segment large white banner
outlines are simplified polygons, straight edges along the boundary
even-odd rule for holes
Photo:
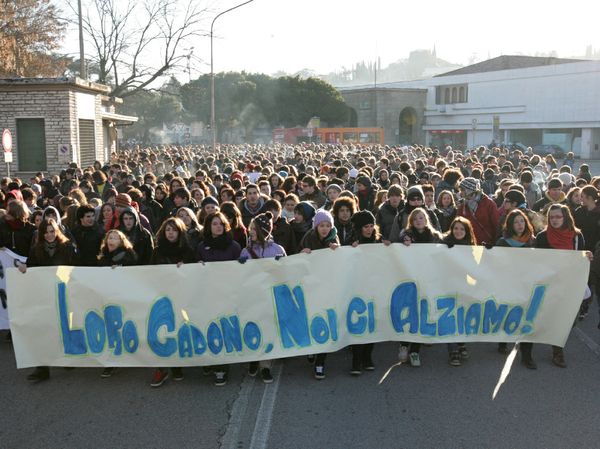
[[[564,346],[585,291],[589,264],[583,252],[527,249],[467,247],[422,244],[409,247],[397,244],[389,246],[375,245],[322,250],[275,260],[271,259],[186,265],[104,268],[49,267],[29,269],[25,275],[12,268],[8,272],[10,319],[18,368],[42,365],[59,366],[192,366],[233,363],[334,351],[351,344],[396,340],[430,343],[465,342],[536,342]]]
[[[7,269],[15,266],[15,261],[26,262],[26,257],[19,256],[19,255],[5,248],[0,249],[0,330],[9,329],[8,306],[7,308],[8,298],[6,288],[6,279],[5,274]]]

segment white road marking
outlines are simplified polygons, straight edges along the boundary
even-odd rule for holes
[[[255,425],[250,445],[250,449],[266,449],[269,437],[276,397],[278,390],[281,376],[283,369],[283,362],[274,360],[272,369],[274,380],[272,384],[266,384],[263,395],[256,419]]]

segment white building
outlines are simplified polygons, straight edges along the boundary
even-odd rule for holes
[[[386,90],[397,99],[399,92],[406,90],[424,89],[425,108],[401,102],[395,107],[390,107],[389,103],[379,101],[386,109],[370,115],[382,123],[363,123],[359,113],[356,126],[383,126],[398,122],[398,129],[406,128],[399,116],[404,109],[411,108],[424,114],[413,122],[422,126],[414,135],[420,137],[419,142],[440,147],[447,145],[471,147],[478,144],[503,143],[521,143],[527,146],[540,145],[558,145],[566,151],[571,151],[583,158],[600,158],[600,61],[586,61],[566,59],[517,56],[502,56],[428,79],[402,83],[392,83],[378,86],[378,95],[385,95]],[[366,92],[364,87],[360,89],[348,89],[341,92],[350,105]],[[385,141],[389,144],[403,144],[412,142]],[[386,132],[386,136],[398,135],[403,133],[390,133]]]

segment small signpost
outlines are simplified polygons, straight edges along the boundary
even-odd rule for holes
[[[12,146],[13,144],[12,135],[9,129],[4,129],[2,136],[2,144],[4,151],[4,160],[7,165],[7,176],[10,177],[10,164],[13,160],[12,156]]]

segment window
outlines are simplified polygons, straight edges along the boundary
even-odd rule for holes
[[[436,86],[435,97],[435,104],[445,104],[468,103],[468,85],[464,84],[464,85]]]

